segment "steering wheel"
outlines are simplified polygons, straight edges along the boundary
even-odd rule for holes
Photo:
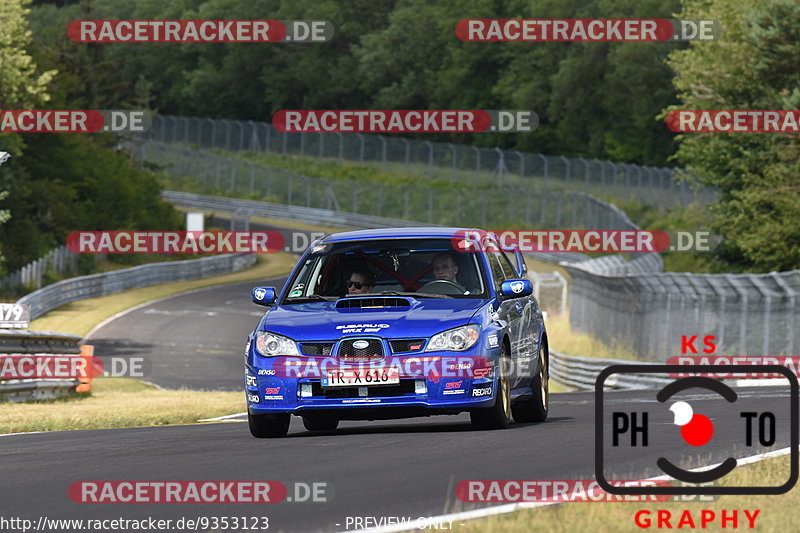
[[[464,291],[456,284],[450,281],[437,279],[429,282],[422,286],[418,291],[422,293],[451,295],[455,294],[459,295],[463,295]]]

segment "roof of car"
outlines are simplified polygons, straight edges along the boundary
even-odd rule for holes
[[[448,227],[403,227],[399,228],[384,228],[344,232],[332,234],[325,237],[322,241],[324,243],[365,240],[395,238],[452,238],[457,232],[462,233],[466,231],[472,231],[468,228]]]

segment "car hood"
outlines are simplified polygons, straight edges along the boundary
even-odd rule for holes
[[[314,340],[333,340],[352,335],[375,335],[387,338],[406,338],[427,337],[444,330],[467,324],[475,312],[487,302],[481,299],[422,299],[406,298],[410,303],[410,307],[397,308],[381,308],[355,309],[337,308],[336,302],[318,302],[280,306],[269,310],[262,319],[259,325],[259,330],[265,330],[280,334],[299,341]]]

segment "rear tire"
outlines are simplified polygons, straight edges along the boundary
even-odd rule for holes
[[[499,359],[499,375],[494,405],[492,407],[477,409],[470,411],[471,422],[474,428],[479,430],[500,429],[506,429],[510,423],[511,413],[510,386],[508,378],[505,374],[508,352],[504,344]]]
[[[517,422],[541,422],[545,421],[548,415],[549,407],[549,366],[548,358],[543,347],[543,343],[540,343],[538,373],[532,378],[532,386],[533,394],[531,398],[517,403],[512,406],[513,419]]]
[[[250,431],[253,436],[257,438],[278,438],[287,436],[290,423],[290,414],[286,413],[272,414],[253,414],[248,412],[248,419]]]
[[[339,419],[334,417],[322,417],[302,416],[303,424],[306,429],[310,431],[331,431],[336,429],[339,423]]]

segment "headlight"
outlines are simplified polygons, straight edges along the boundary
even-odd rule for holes
[[[264,331],[256,333],[256,351],[263,356],[286,356],[299,355],[296,343],[290,338]]]
[[[432,337],[425,350],[426,352],[443,350],[452,351],[463,351],[468,349],[475,345],[478,340],[480,335],[480,331],[478,325],[467,325],[436,334]]]

